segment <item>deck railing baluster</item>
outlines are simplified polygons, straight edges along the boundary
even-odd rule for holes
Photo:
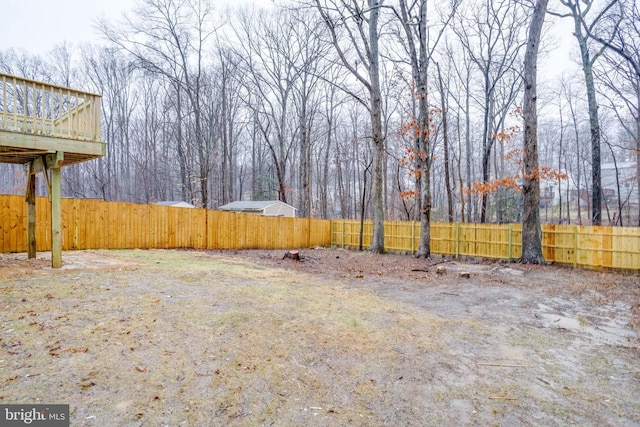
[[[78,91],[72,89],[0,73],[0,83],[2,87],[0,97],[0,128],[4,130],[29,134],[51,136],[75,140],[100,142],[100,110],[96,107],[101,95]]]

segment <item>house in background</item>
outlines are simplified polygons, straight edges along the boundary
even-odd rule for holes
[[[561,200],[564,204],[569,200],[574,200],[577,196],[577,192],[571,175],[564,171],[561,171],[567,174],[567,179],[558,180],[556,179],[544,178],[540,180],[540,207],[543,208],[555,206],[559,205]]]
[[[153,204],[157,205],[173,207],[191,208],[195,208],[195,206],[189,203],[182,201],[160,201]]]
[[[616,164],[612,163],[605,163],[601,165],[601,171],[603,195],[608,203],[617,203],[618,190],[619,188],[621,203],[633,206],[638,206],[637,177],[636,161],[623,161]]]
[[[237,201],[216,208],[219,210],[240,213],[255,215],[266,216],[296,217],[296,209],[292,206],[277,200],[273,200],[269,201]]]

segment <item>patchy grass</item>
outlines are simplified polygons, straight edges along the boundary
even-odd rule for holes
[[[393,346],[409,337],[423,351],[434,350],[443,320],[421,316],[397,304],[385,302],[366,290],[350,290],[338,283],[318,286],[311,277],[283,275],[281,271],[190,252],[126,251],[116,253],[119,258],[142,265],[134,270],[112,272],[105,277],[96,273],[53,272],[45,285],[36,277],[5,287],[2,298],[4,328],[1,342],[6,351],[1,380],[10,383],[10,393],[2,393],[2,402],[51,402],[53,389],[58,403],[71,403],[74,423],[91,422],[101,425],[111,418],[121,425],[138,421],[197,424],[208,418],[256,425],[286,419],[296,422],[321,415],[341,424],[373,416],[368,402],[382,390],[375,378],[380,363],[392,365],[397,356]]]
[[[460,287],[436,295],[457,303],[463,296],[467,302],[451,317],[433,314],[417,305],[401,302],[372,291],[362,278],[354,279],[357,286],[336,276],[295,272],[224,255],[194,251],[149,251],[133,250],[90,253],[105,260],[103,269],[41,270],[0,277],[0,403],[70,403],[73,425],[430,425],[439,420],[446,423],[497,425],[542,420],[541,424],[583,423],[587,420],[630,420],[637,416],[637,380],[632,374],[619,396],[610,395],[622,386],[609,378],[611,371],[620,375],[630,368],[618,364],[634,358],[623,351],[611,356],[592,352],[583,357],[570,357],[572,338],[560,332],[544,337],[550,332],[468,313],[487,287]],[[478,366],[480,361],[524,366]],[[604,411],[590,416],[596,406]],[[347,275],[353,275],[354,267],[348,266]]]

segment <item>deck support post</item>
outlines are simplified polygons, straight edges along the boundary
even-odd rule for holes
[[[60,268],[62,265],[62,226],[61,203],[61,168],[64,158],[64,153],[59,151],[54,155],[47,155],[46,163],[47,169],[51,168],[51,240],[52,238],[51,250],[52,268]]]
[[[51,206],[51,252],[52,268],[60,268],[62,265],[62,226],[61,203],[61,169],[64,159],[64,152],[59,151],[55,153],[44,155],[35,159],[24,165],[25,172],[27,173],[27,186],[25,199],[27,204],[27,227],[28,259],[36,258],[36,179],[37,173],[42,172],[46,180],[49,199]],[[49,169],[51,172],[51,177],[49,177]]]
[[[27,233],[28,255],[28,259],[36,258],[36,199],[35,195],[36,191],[36,173],[34,169],[34,162],[30,161],[25,167],[27,175],[26,201],[27,205]]]

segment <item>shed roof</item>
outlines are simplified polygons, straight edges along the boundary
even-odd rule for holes
[[[195,206],[187,202],[181,201],[160,201],[153,204],[173,207],[176,207],[195,208]]]
[[[267,201],[237,201],[218,207],[219,210],[236,211],[261,211],[269,207],[279,204],[291,207],[294,211],[298,209],[279,200],[269,200]]]

